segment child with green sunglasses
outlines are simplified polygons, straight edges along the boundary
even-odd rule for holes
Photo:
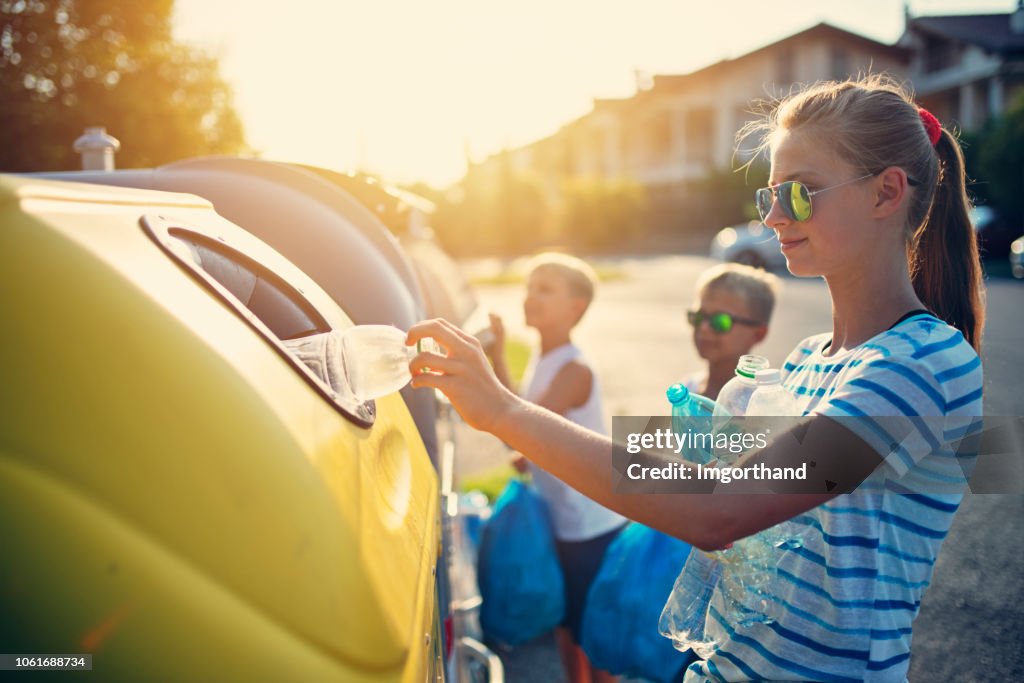
[[[687,311],[687,319],[693,330],[693,342],[698,355],[708,364],[705,369],[684,379],[682,383],[692,391],[714,399],[727,381],[731,379],[740,356],[749,354],[754,347],[766,338],[779,286],[778,278],[764,270],[743,265],[730,263],[715,266],[703,272],[697,283],[697,299],[695,307]]]

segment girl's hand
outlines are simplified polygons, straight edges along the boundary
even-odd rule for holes
[[[412,345],[422,338],[431,337],[447,351],[444,356],[428,352],[419,353],[410,363],[413,387],[430,387],[442,391],[467,423],[477,429],[493,432],[498,422],[515,408],[520,400],[501,384],[492,369],[477,339],[442,318],[414,324],[409,330],[406,343]]]

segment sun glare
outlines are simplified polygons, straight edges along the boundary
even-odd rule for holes
[[[440,187],[461,177],[467,157],[477,161],[498,150],[543,138],[590,109],[594,97],[628,97],[635,92],[636,68],[649,73],[682,73],[752,50],[824,20],[882,41],[893,42],[902,30],[903,6],[899,0],[864,0],[860,2],[775,2],[767,13],[760,2],[690,4],[671,0],[638,0],[632,3],[595,3],[584,0],[488,2],[473,0],[395,1],[374,3],[325,0],[298,0],[288,3],[249,3],[236,0],[177,0],[176,36],[211,49],[221,57],[222,73],[232,85],[250,144],[264,156],[342,168],[360,167],[398,181],[424,180]]]

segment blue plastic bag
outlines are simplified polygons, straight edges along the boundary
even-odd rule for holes
[[[600,570],[589,591],[582,624],[582,646],[593,665],[612,673],[644,678],[659,683],[670,683],[694,658],[694,654],[677,652],[670,640],[659,634],[659,621],[665,601],[692,548],[689,544],[637,523],[630,523],[608,548]]]
[[[483,528],[478,561],[478,579],[482,601],[480,616],[481,625],[487,637],[510,646],[518,645],[538,636],[562,622],[565,608],[564,584],[545,504],[536,491],[519,480],[512,480],[496,502],[491,517]]]

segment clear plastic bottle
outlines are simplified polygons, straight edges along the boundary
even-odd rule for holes
[[[768,368],[769,364],[768,359],[758,355],[745,355],[740,357],[735,372],[735,376],[723,386],[716,400],[714,418],[726,418],[745,415],[750,396],[756,388],[755,373],[759,370]]]
[[[365,402],[401,390],[411,379],[408,363],[422,350],[440,352],[440,347],[431,339],[423,339],[415,346],[406,345],[407,334],[399,328],[383,325],[358,325],[346,330],[341,334],[342,352],[345,375],[354,395]]]
[[[747,408],[747,416],[768,417],[778,417],[797,416],[801,413],[796,397],[782,386],[780,370],[776,369],[762,369],[755,372],[756,389],[751,395]],[[787,520],[760,532],[753,538],[759,538],[764,544],[781,550],[796,549],[802,546],[807,529],[801,525]]]
[[[783,388],[780,370],[767,368],[756,371],[755,376],[756,387],[750,396],[746,411],[746,416],[763,416],[767,417],[794,416],[797,412],[797,403],[793,394]]]
[[[715,405],[712,428],[715,434],[723,433],[730,434],[743,429],[733,422],[732,417],[745,417],[750,398],[757,387],[754,377],[757,371],[768,367],[769,363],[768,359],[757,355],[745,355],[740,357],[735,372],[735,376],[722,387]],[[731,452],[728,448],[718,448],[715,455],[723,464],[732,465],[740,455]]]
[[[707,617],[711,602],[733,629],[740,631],[761,624],[773,623],[778,608],[772,598],[778,563],[784,551],[802,546],[801,530],[788,521],[779,525],[736,541],[727,549],[705,553],[693,548],[664,608],[659,625],[660,632],[671,639],[678,650],[690,649],[704,659],[713,654],[721,644],[725,632]],[[795,398],[782,388],[778,370],[767,370],[768,360],[759,356],[744,356],[737,367],[736,376],[722,389],[717,402],[711,402],[715,432],[743,429],[731,417],[755,414],[777,416],[796,414]],[[672,387],[669,391],[669,401],[679,400],[685,407],[691,399]],[[738,456],[727,452],[718,451],[719,465],[731,465]]]
[[[712,399],[690,391],[685,385],[677,383],[670,386],[666,392],[667,397],[672,406],[673,415],[701,417],[708,417],[712,415],[716,404]]]
[[[683,434],[689,431],[700,433],[710,432],[710,423],[715,407],[715,402],[711,399],[702,395],[691,392],[685,385],[677,383],[670,386],[666,393],[668,399],[672,407],[672,429],[677,434]],[[703,464],[708,464],[712,458],[711,450],[701,449],[690,449],[684,453],[685,459],[691,462]]]
[[[707,630],[709,606],[722,574],[722,567],[716,559],[696,548],[692,548],[667,600],[659,620],[659,632],[671,640],[676,649],[682,651],[692,650],[698,656],[705,659],[711,656],[719,646],[717,639]]]

